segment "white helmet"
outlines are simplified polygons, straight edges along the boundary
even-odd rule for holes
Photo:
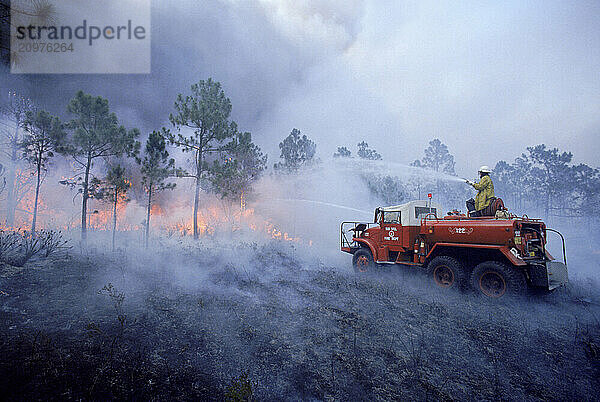
[[[490,168],[486,165],[484,165],[479,168],[478,172],[485,173],[491,173],[491,172]]]

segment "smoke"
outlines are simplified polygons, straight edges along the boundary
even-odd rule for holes
[[[192,83],[211,77],[221,82],[234,107],[234,117],[243,129],[253,129],[253,123],[285,97],[293,85],[303,80],[306,70],[346,48],[355,38],[361,13],[361,2],[345,2],[336,6],[328,3],[298,2],[281,3],[265,1],[252,4],[234,1],[218,1],[205,4],[191,1],[171,2],[157,1],[152,6],[152,73],[148,75],[45,75],[13,76],[3,73],[2,90],[15,89],[32,97],[43,107],[55,113],[64,115],[67,102],[79,89],[108,98],[112,106],[127,126],[137,126],[145,132],[155,129],[167,123],[168,114],[178,93],[187,91]]]
[[[599,89],[598,23],[591,17],[598,14],[597,2],[570,4],[539,2],[523,4],[512,3],[440,4],[436,2],[342,1],[297,2],[268,0],[253,2],[225,0],[206,3],[153,1],[152,40],[152,75],[76,75],[2,76],[0,87],[20,90],[54,113],[65,114],[65,105],[78,89],[107,97],[127,127],[138,126],[144,133],[167,124],[167,117],[177,93],[186,92],[190,84],[210,76],[221,82],[233,105],[233,116],[242,129],[251,131],[273,161],[279,155],[277,144],[296,126],[316,141],[321,157],[330,155],[341,145],[352,147],[364,138],[387,159],[409,164],[433,137],[442,139],[456,157],[458,173],[469,176],[481,164],[493,165],[499,159],[511,159],[527,146],[541,141],[573,152],[581,161],[594,163],[600,144],[593,134],[600,125],[596,111]]]
[[[275,174],[268,172],[253,185],[253,191],[245,196],[245,209],[239,201],[223,199],[207,191],[201,192],[199,218],[201,236],[208,238],[228,238],[233,242],[264,242],[274,238],[309,250],[329,264],[340,267],[349,266],[351,258],[339,251],[340,222],[355,221],[372,222],[374,208],[387,205],[368,187],[365,177],[389,174],[413,192],[416,185],[426,188],[427,184],[439,181],[453,183],[461,181],[455,177],[393,162],[352,159],[331,159],[290,174]],[[62,180],[71,178],[76,174],[68,160],[57,157],[44,177],[41,189],[38,220],[40,227],[59,229],[76,234],[80,227],[81,195],[78,191],[59,184]],[[193,179],[173,179],[178,184],[174,191],[164,191],[155,197],[151,218],[151,242],[155,243],[165,238],[177,239],[192,236]],[[570,274],[582,277],[597,277],[599,266],[596,248],[600,241],[586,219],[569,219],[553,217],[545,220],[547,226],[562,231],[566,238],[566,247]],[[129,193],[130,202],[118,205],[117,238],[128,239],[122,246],[135,248],[143,244],[143,236],[146,217],[147,195],[143,189],[135,163],[125,164],[134,186]],[[101,242],[109,242],[104,233],[111,230],[112,205],[92,198],[88,208],[88,225],[91,231],[90,236]],[[29,228],[33,206],[33,187],[30,187],[18,207],[16,227]],[[434,193],[434,200],[442,203],[445,210],[464,210],[463,199],[458,203]],[[562,244],[558,236],[550,235],[548,250],[562,261]],[[104,162],[93,167],[95,176],[103,178]],[[523,211],[530,217],[540,216],[541,211]],[[408,199],[399,199],[388,204],[400,204]],[[508,205],[509,211],[516,212]]]

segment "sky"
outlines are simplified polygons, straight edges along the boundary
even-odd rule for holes
[[[356,151],[356,144],[364,139],[388,160],[407,164],[422,156],[429,140],[439,137],[455,156],[457,173],[471,177],[481,164],[494,165],[499,159],[512,160],[531,145],[542,143],[574,152],[575,160],[598,167],[600,115],[600,1],[489,1],[467,2],[359,0],[256,0],[152,1],[152,73],[147,75],[12,75],[2,72],[0,90],[16,89],[35,99],[43,107],[66,117],[65,105],[78,89],[107,97],[126,127],[139,127],[144,133],[168,125],[168,115],[178,92],[186,93],[193,82],[210,77],[221,82],[233,105],[232,118],[269,154],[269,165],[278,160],[278,143],[296,127],[315,141],[320,158],[329,158],[339,145]]]

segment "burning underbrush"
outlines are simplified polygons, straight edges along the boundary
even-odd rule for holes
[[[278,211],[282,208],[274,208],[268,204],[266,209],[258,202],[249,202],[242,198],[238,203],[220,199],[214,195],[204,194],[198,214],[198,231],[200,237],[209,237],[253,233],[254,237],[278,239],[297,243],[312,244],[312,240],[306,236],[300,236],[293,233],[294,223],[286,222],[290,211]],[[179,238],[193,235],[193,221],[187,196],[184,191],[173,194],[164,194],[162,200],[158,196],[158,201],[169,205],[163,207],[159,202],[151,207],[151,217],[150,232],[156,237]],[[64,188],[62,193],[40,198],[38,208],[38,225],[53,231],[67,232],[67,237],[77,237],[81,223],[76,203],[65,203],[64,200],[71,198]],[[116,226],[117,236],[129,243],[135,237],[137,242],[136,246],[142,245],[146,222],[145,206],[134,200],[130,202],[121,201],[117,202],[117,213]],[[90,199],[86,222],[87,229],[93,238],[102,239],[112,230],[113,220],[113,206],[100,200]],[[30,227],[33,192],[29,191],[20,202],[14,222],[10,225],[5,222],[0,222],[0,230],[21,232]],[[259,206],[260,212],[256,211],[255,205]]]
[[[394,270],[374,276],[355,276],[347,265],[337,266],[317,255],[315,248],[292,242],[268,240],[259,243],[203,238],[196,242],[187,237],[161,238],[149,252],[139,249],[109,253],[102,247],[72,251],[62,259],[30,261],[19,272],[2,265],[0,284],[0,353],[0,391],[10,399],[223,399],[235,397],[265,399],[472,399],[589,399],[600,384],[600,326],[598,322],[600,297],[596,283],[578,280],[567,288],[547,297],[496,304],[469,295],[441,293],[425,285],[420,275]]]
[[[330,168],[316,167],[299,174],[265,175],[254,183],[253,191],[235,198],[223,198],[208,191],[201,191],[197,216],[199,237],[219,237],[242,234],[250,238],[271,238],[304,245],[327,242],[329,247],[335,247],[339,235],[338,230],[340,221],[348,218],[348,214],[359,215],[360,219],[372,219],[372,206],[380,200],[362,197],[360,193],[369,194],[364,182],[352,175]],[[113,215],[116,209],[116,222],[117,244],[122,240],[127,242],[136,237],[137,246],[144,245],[143,237],[146,230],[148,193],[139,179],[131,179],[131,193],[125,198],[117,199],[116,206],[104,199],[96,198],[92,194],[88,200],[85,222],[90,239],[105,237],[105,232],[113,231]],[[50,172],[45,176],[38,202],[37,217],[37,227],[69,233],[75,238],[82,225],[81,190],[72,184],[77,182],[74,178],[60,175],[59,171],[72,170],[72,166],[62,164],[54,173]],[[179,238],[193,235],[193,183],[181,180],[173,190],[161,192],[153,196],[150,211],[150,242],[161,237]],[[35,189],[22,184],[13,219],[3,216],[0,226],[4,230],[27,229],[31,227],[34,207]]]

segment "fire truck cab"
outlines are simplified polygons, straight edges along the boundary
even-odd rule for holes
[[[441,206],[426,200],[416,200],[401,205],[375,208],[374,222],[341,222],[341,251],[353,254],[353,265],[356,272],[374,271],[379,264],[395,264],[411,267],[424,268],[435,284],[443,288],[473,288],[490,297],[500,297],[508,293],[520,293],[529,286],[550,291],[568,282],[564,237],[557,231],[547,228],[541,220],[507,214],[502,217],[470,217],[458,214],[443,216]],[[562,239],[563,253],[563,262],[556,261],[546,250],[548,232],[558,233]]]

